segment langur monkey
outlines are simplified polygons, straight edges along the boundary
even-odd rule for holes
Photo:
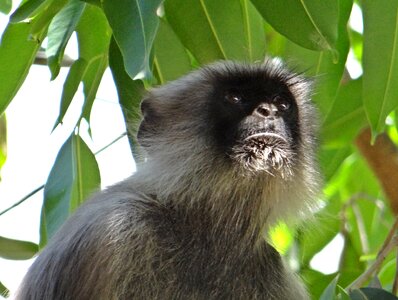
[[[318,168],[315,156],[317,125],[316,110],[310,100],[310,82],[301,75],[290,72],[279,60],[271,59],[257,65],[226,61],[214,63],[167,84],[149,91],[141,104],[142,118],[137,137],[146,154],[146,158],[133,176],[95,195],[78,209],[61,228],[33,263],[17,292],[16,300],[72,300],[191,299],[267,299],[296,300],[309,298],[302,283],[283,263],[279,254],[264,238],[270,227],[279,221],[310,213],[320,188]]]

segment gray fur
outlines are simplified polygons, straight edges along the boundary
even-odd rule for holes
[[[278,253],[263,238],[270,226],[281,220],[309,214],[320,186],[315,157],[316,112],[309,99],[309,84],[303,77],[291,73],[274,60],[253,66],[227,62],[216,63],[149,92],[142,105],[144,116],[138,137],[148,154],[147,161],[138,167],[138,171],[130,178],[97,194],[84,204],[62,227],[32,265],[16,296],[18,300],[91,299],[270,299],[308,299],[305,289],[295,275],[285,268]],[[209,103],[209,91],[214,89],[214,80],[223,75],[247,70],[266,73],[268,78],[282,81],[293,95],[298,107],[300,139],[294,150],[284,145],[273,150],[267,147],[256,162],[245,160],[245,147],[252,147],[239,141],[229,156],[218,151],[211,133],[212,127],[207,116],[213,104]],[[276,158],[268,165],[268,157]]]

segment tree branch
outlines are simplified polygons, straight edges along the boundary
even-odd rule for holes
[[[391,209],[395,215],[398,215],[398,186],[397,182],[398,174],[398,150],[396,146],[392,141],[387,134],[383,133],[376,138],[374,145],[371,145],[371,131],[368,127],[358,135],[355,142],[357,147],[366,160],[378,179],[390,204]]]

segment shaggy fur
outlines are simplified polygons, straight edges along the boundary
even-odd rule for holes
[[[96,195],[82,206],[62,227],[32,265],[18,292],[17,300],[89,299],[282,299],[308,299],[306,291],[295,275],[285,268],[277,251],[262,238],[275,222],[309,213],[319,188],[317,165],[315,159],[316,112],[309,98],[309,82],[303,78],[286,70],[278,61],[271,60],[262,64],[248,65],[230,62],[220,62],[206,67],[168,84],[150,91],[142,103],[143,119],[137,136],[149,156],[132,177]]]

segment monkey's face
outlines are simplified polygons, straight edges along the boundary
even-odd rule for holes
[[[219,73],[215,78],[211,97],[210,122],[213,126],[213,132],[219,148],[227,154],[232,161],[250,172],[266,172],[273,175],[279,174],[283,176],[291,174],[300,146],[299,109],[291,88],[292,80],[292,75],[283,73],[278,70],[271,70],[264,68],[230,69],[223,73]]]
[[[304,79],[289,72],[280,65],[271,61],[265,64],[250,66],[232,63],[218,63],[191,74],[175,82],[155,90],[143,104],[144,119],[140,128],[139,137],[144,135],[144,144],[149,140],[154,141],[148,143],[149,148],[155,144],[156,139],[166,141],[170,144],[181,144],[189,148],[210,151],[208,157],[216,156],[249,173],[265,172],[269,174],[286,176],[292,173],[299,154],[308,138],[302,136],[302,129],[305,128],[307,137],[314,135],[308,129],[306,117],[299,114],[303,111],[310,110],[301,114],[313,114],[312,106],[307,99],[308,84]],[[164,143],[157,146],[155,151],[163,151],[168,147]]]

